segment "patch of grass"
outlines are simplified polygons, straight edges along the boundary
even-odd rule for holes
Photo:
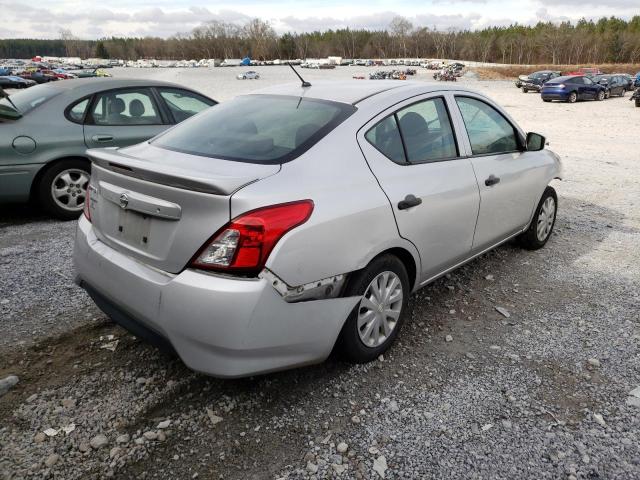
[[[527,75],[534,72],[542,70],[556,70],[565,73],[576,71],[581,67],[598,67],[603,73],[627,73],[633,75],[640,71],[640,64],[620,64],[584,65],[550,65],[506,65],[474,68],[473,70],[477,72],[480,79],[485,80],[502,80],[515,79],[520,75]]]

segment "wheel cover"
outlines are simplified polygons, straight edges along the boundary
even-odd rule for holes
[[[67,169],[60,172],[53,180],[51,184],[51,196],[57,206],[67,211],[78,212],[84,208],[87,186],[90,178],[88,173],[80,169]]]
[[[360,339],[366,347],[375,348],[381,345],[388,339],[398,322],[403,304],[403,289],[401,280],[394,272],[386,271],[377,275],[371,282],[365,291],[358,308],[357,326]]]
[[[543,204],[537,219],[537,239],[541,242],[545,241],[549,235],[553,227],[556,210],[555,201],[553,197],[548,197]]]

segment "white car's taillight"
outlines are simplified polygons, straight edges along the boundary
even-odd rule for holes
[[[233,220],[219,231],[198,251],[191,263],[192,267],[201,269],[257,273],[264,267],[269,255],[279,240],[292,229],[306,222],[312,213],[314,205],[311,200],[303,200],[289,203],[280,204],[262,208],[245,213]]]
[[[91,205],[91,199],[90,201],[92,189],[93,188],[89,182],[86,189],[85,196],[83,212],[88,221],[91,222],[91,213],[90,209]]]

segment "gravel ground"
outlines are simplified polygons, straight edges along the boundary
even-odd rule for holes
[[[391,352],[372,364],[352,366],[333,358],[318,366],[243,380],[221,381],[188,371],[181,362],[135,339],[106,319],[72,283],[71,250],[74,222],[57,223],[26,207],[2,207],[0,214],[0,379],[16,374],[20,381],[5,394],[0,381],[0,478],[181,478],[448,478],[623,479],[640,478],[640,390],[634,391],[640,384],[640,170],[637,164],[640,138],[629,128],[638,112],[624,98],[574,104],[544,104],[536,94],[523,95],[508,82],[466,82],[487,93],[506,107],[525,129],[543,132],[564,161],[567,180],[556,184],[561,203],[555,232],[545,249],[530,253],[507,243],[420,291],[410,301],[410,317]],[[218,72],[160,70],[115,72],[119,75],[153,75],[182,82],[223,99],[259,82],[232,82]],[[312,76],[352,76],[356,68],[308,73]],[[284,70],[265,69],[260,86],[275,80]]]

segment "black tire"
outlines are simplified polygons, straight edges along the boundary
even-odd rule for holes
[[[636,98],[635,101],[635,107],[640,107],[640,98]]]
[[[543,99],[543,102],[549,103],[552,101],[549,99]]]
[[[526,88],[521,89],[524,91],[522,92],[526,94],[527,92],[528,94],[528,89]]]
[[[577,100],[577,93],[575,92],[571,92],[569,95],[567,102],[570,103],[575,103]]]
[[[59,161],[52,164],[44,173],[37,184],[35,192],[37,196],[37,200],[46,212],[55,217],[62,220],[70,220],[77,219],[82,212],[84,205],[84,200],[90,172],[90,166],[89,162],[79,159],[68,159]],[[68,198],[76,198],[78,205],[74,208],[64,208],[55,200],[52,190],[53,182],[57,180],[59,175],[65,171],[69,171],[73,181],[78,182],[73,184]],[[80,172],[87,173],[85,182],[80,175]]]
[[[551,236],[555,224],[558,206],[558,201],[556,192],[553,187],[547,186],[538,204],[531,222],[527,230],[518,236],[517,239],[521,247],[530,250],[536,250],[543,247]],[[538,220],[544,205],[548,198],[552,198],[554,206],[553,219],[550,228],[542,240],[538,234]]]
[[[599,101],[601,101],[609,97],[607,97],[605,92],[601,90],[600,90],[596,96],[596,100]]]
[[[358,329],[358,316],[361,310],[360,300],[347,319],[339,336],[336,347],[339,354],[348,361],[355,363],[364,363],[374,360],[391,346],[397,337],[405,318],[410,290],[409,278],[405,266],[395,255],[386,254],[376,258],[364,269],[356,273],[350,278],[344,293],[345,296],[356,296],[363,297],[369,286],[376,277],[384,272],[392,272],[399,278],[402,290],[402,299],[400,313],[395,325],[386,339],[379,345],[374,347],[366,345],[361,339]]]

